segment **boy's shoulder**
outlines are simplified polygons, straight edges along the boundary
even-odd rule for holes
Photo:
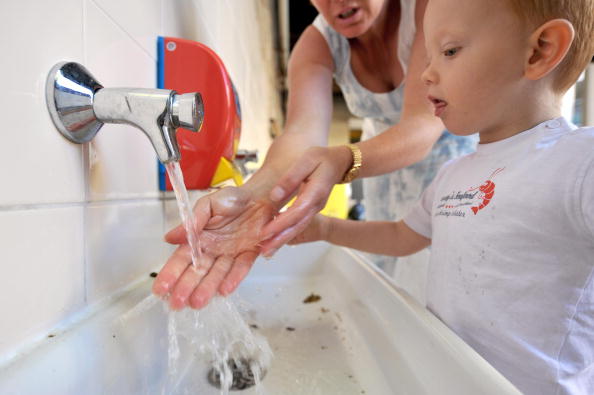
[[[545,155],[538,156],[543,160],[547,160],[547,158],[555,158],[562,161],[564,159],[577,162],[594,156],[594,127],[590,126],[578,127],[564,117],[561,117],[543,122],[535,127],[521,134],[527,133],[526,139],[520,140],[527,151],[526,153],[539,151]],[[508,139],[515,139],[515,136]]]
[[[568,135],[571,135],[580,136],[584,138],[594,138],[594,126],[582,126],[584,127],[579,127],[569,132]]]
[[[578,172],[575,174],[592,174],[594,171],[594,127],[590,126],[580,127],[575,127],[573,124],[571,129],[561,129],[557,131],[553,131],[550,135],[543,135],[537,143],[535,149],[541,153],[534,159],[539,158],[539,162],[543,164],[544,168],[549,168],[550,165],[554,165],[558,168],[563,168],[566,176],[573,171]]]
[[[546,123],[548,127],[541,128],[539,133],[533,136],[537,139],[530,139],[526,141],[531,149],[544,149],[558,159],[562,156],[568,160],[574,162],[584,163],[584,161],[589,162],[594,166],[594,127],[590,126],[578,127],[563,119],[558,121],[553,120]],[[443,164],[439,170],[436,178],[457,170],[464,170],[482,165],[481,159],[486,156],[480,155],[478,151],[451,159]],[[491,159],[487,157],[487,164],[491,163]]]
[[[558,140],[559,144],[559,148],[565,151],[570,150],[577,153],[592,154],[587,156],[594,155],[594,127],[590,126],[586,126],[584,127],[580,127],[566,132],[559,136]]]

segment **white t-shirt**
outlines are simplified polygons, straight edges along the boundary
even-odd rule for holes
[[[479,145],[475,153],[451,161],[442,168],[417,205],[404,220],[414,231],[433,240],[427,288],[427,307],[522,391],[528,394],[594,394],[594,128],[577,128],[562,118],[556,118],[500,142]]]

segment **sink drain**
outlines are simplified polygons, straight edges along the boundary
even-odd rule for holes
[[[255,385],[255,376],[252,370],[252,365],[257,368],[257,364],[254,364],[252,360],[242,358],[238,360],[230,359],[227,362],[227,366],[232,374],[232,382],[229,390],[243,390],[251,387]],[[213,366],[208,373],[208,380],[210,384],[219,389],[221,389],[222,384],[221,381],[221,371]],[[266,370],[260,369],[259,379],[262,380],[266,374]]]

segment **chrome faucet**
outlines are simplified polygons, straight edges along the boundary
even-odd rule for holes
[[[195,132],[200,131],[204,116],[203,102],[200,93],[177,94],[174,90],[129,88],[105,88],[80,64],[73,62],[62,62],[55,65],[50,72],[46,84],[46,101],[53,122],[61,134],[74,143],[84,143],[90,141],[105,123],[123,123],[132,125],[142,130],[149,138],[161,162],[166,163],[180,160],[180,153],[175,134],[179,126]]]

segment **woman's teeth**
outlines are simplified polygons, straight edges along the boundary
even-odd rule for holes
[[[339,18],[344,19],[348,18],[353,15],[354,15],[357,10],[356,8],[353,8],[349,10],[340,14],[339,13]]]

